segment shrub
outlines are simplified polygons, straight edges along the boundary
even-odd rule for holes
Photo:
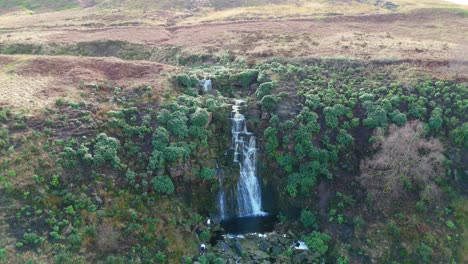
[[[443,124],[443,116],[442,109],[437,107],[432,111],[431,116],[428,123],[430,129],[434,131],[439,131]]]
[[[250,86],[251,84],[256,82],[259,72],[258,70],[247,70],[240,73],[234,75],[230,77],[230,82],[234,82],[237,83],[244,88],[246,88]]]
[[[161,169],[165,167],[165,155],[162,151],[156,150],[155,149],[152,153],[150,158],[149,161],[148,169],[151,170],[157,169]]]
[[[215,169],[203,168],[202,168],[200,172],[200,178],[201,178],[205,180],[209,180],[213,179],[213,176],[214,178],[216,172]]]
[[[200,241],[205,242],[207,242],[210,238],[211,235],[209,230],[205,230],[201,232],[199,236],[200,240]]]
[[[313,231],[313,232],[303,238],[304,241],[308,248],[322,255],[326,253],[328,250],[328,242],[332,239],[329,235],[315,231]]]
[[[343,129],[340,129],[338,134],[337,137],[337,141],[340,145],[344,146],[348,146],[353,144],[354,140],[354,138]]]
[[[437,177],[444,174],[443,164],[445,159],[443,153],[444,149],[441,143],[435,139],[427,140],[421,136],[423,132],[423,126],[421,122],[412,122],[400,128],[395,126],[390,127],[388,137],[384,138],[380,145],[380,151],[370,159],[364,160],[360,164],[361,175],[358,177],[360,182],[375,199],[376,206],[381,209],[386,210],[402,202],[409,201],[408,199],[414,194],[415,190],[429,190],[429,194],[422,192],[421,195],[437,198],[439,190],[435,181]],[[407,189],[410,185],[412,190]],[[427,185],[432,188],[427,189]]]
[[[171,114],[171,118],[168,120],[167,124],[167,128],[173,135],[177,137],[182,138],[186,137],[188,135],[188,131],[187,122],[188,120],[184,113],[180,112],[181,111],[176,111]]]
[[[462,125],[460,126],[451,131],[450,136],[452,140],[457,146],[467,148],[468,146],[468,122],[466,122]]]
[[[279,145],[277,136],[277,132],[276,128],[270,127],[268,127],[264,132],[264,136],[266,140],[266,143],[265,148],[267,152],[267,153],[270,157],[274,155],[274,151],[278,148]]]
[[[208,124],[209,118],[209,113],[204,109],[198,108],[190,117],[191,125],[200,127],[204,127]]]
[[[406,116],[405,114],[400,112],[399,110],[396,110],[391,113],[390,114],[390,118],[392,122],[399,126],[402,126],[406,124],[407,120]]]
[[[325,107],[323,111],[325,119],[326,124],[331,128],[336,128],[338,125],[338,118],[337,120],[338,114],[335,108],[331,107]]]
[[[367,118],[363,120],[364,127],[365,126],[366,126],[371,129],[374,129],[378,127],[386,128],[388,123],[386,111],[380,106],[378,105],[374,105],[367,108]]]
[[[172,162],[178,161],[184,159],[182,160],[186,160],[189,158],[190,154],[190,149],[189,149],[185,146],[177,146],[176,144],[172,143],[172,144],[164,149],[164,157],[165,161]]]
[[[305,227],[307,228],[310,227],[314,229],[318,229],[318,227],[315,213],[314,213],[307,209],[304,209],[301,211],[300,220],[304,226]]]
[[[263,97],[260,102],[263,108],[266,112],[272,112],[276,107],[278,103],[278,98],[277,100],[276,96],[271,95],[267,95]]]
[[[275,85],[275,83],[273,82],[266,82],[261,84],[260,83],[258,90],[257,88],[256,94],[257,98],[261,99],[262,98],[267,95],[269,95],[272,89],[274,89]]]
[[[447,227],[451,230],[455,230],[456,228],[455,224],[450,220],[447,220],[446,223]]]
[[[176,76],[177,83],[183,86],[188,87],[194,87],[198,84],[199,80],[186,74],[181,74]]]
[[[120,141],[112,137],[108,137],[106,134],[102,133],[97,136],[95,141],[93,161],[95,166],[101,166],[106,162],[110,162],[114,168],[120,168],[120,160],[117,153],[120,148]]]
[[[155,177],[151,180],[151,184],[152,184],[154,190],[159,193],[166,194],[171,194],[174,192],[175,188],[171,180],[168,176],[164,175],[163,176],[159,176]]]
[[[158,127],[154,132],[152,137],[152,141],[153,149],[158,150],[163,150],[169,143],[169,134],[167,130],[163,127]]]

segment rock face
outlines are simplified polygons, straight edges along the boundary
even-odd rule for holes
[[[293,241],[298,237],[274,233],[270,233],[264,237],[257,234],[250,234],[240,237],[229,238],[225,237],[224,240],[220,241],[214,246],[210,248],[210,252],[226,261],[226,263],[259,263],[263,264],[274,263],[286,263],[303,264],[320,263],[320,254],[315,254],[308,250],[292,250]]]

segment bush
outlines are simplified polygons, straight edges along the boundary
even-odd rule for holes
[[[247,70],[240,73],[234,75],[230,77],[230,82],[238,83],[238,84],[244,88],[246,88],[250,86],[252,84],[256,82],[259,72],[258,70]]]
[[[443,116],[442,109],[437,107],[432,111],[431,116],[428,123],[430,129],[434,131],[439,131],[443,124]]]
[[[159,193],[166,194],[171,194],[174,192],[175,188],[171,180],[168,176],[164,175],[163,176],[159,176],[155,177],[151,180],[151,184],[152,184],[154,190]]]
[[[402,113],[398,110],[396,110],[391,113],[390,114],[390,118],[392,122],[399,126],[401,126],[405,125],[407,121],[406,114]]]
[[[169,134],[167,130],[163,127],[158,127],[153,134],[152,139],[152,141],[153,149],[162,151],[169,143]]]
[[[190,117],[191,125],[200,127],[204,127],[208,124],[209,118],[209,113],[204,109],[198,108]]]
[[[457,146],[467,148],[468,146],[468,122],[464,122],[463,125],[460,126],[451,131],[450,136],[452,140]]]
[[[279,145],[277,135],[277,129],[272,127],[268,127],[264,132],[264,136],[266,140],[266,143],[265,148],[267,153],[271,158],[274,154],[274,152],[278,147]]]
[[[177,146],[176,144],[172,143],[172,144],[164,149],[164,157],[165,161],[172,162],[174,162],[182,160],[186,160],[189,158],[190,154],[190,149],[184,146]]]
[[[167,129],[175,136],[181,138],[183,138],[187,136],[189,131],[187,126],[187,122],[188,120],[184,113],[179,111],[178,111],[171,113],[171,117],[168,121],[167,124]]]
[[[156,150],[154,150],[149,160],[148,170],[163,169],[165,166],[165,155],[162,151]]]
[[[400,128],[392,125],[389,130],[389,135],[381,141],[379,151],[371,158],[362,161],[360,167],[361,173],[359,180],[362,186],[374,197],[375,201],[376,207],[384,211],[404,202],[409,202],[409,198],[414,197],[415,191],[427,197],[433,197],[435,200],[440,192],[436,182],[436,178],[444,174],[443,164],[445,159],[443,153],[444,149],[441,143],[436,139],[427,140],[422,136],[423,130],[423,126],[421,122],[412,122]]]
[[[310,227],[314,229],[318,229],[318,227],[315,213],[314,213],[307,209],[304,209],[301,211],[300,220],[306,229]]]
[[[177,83],[185,87],[191,88],[189,87],[194,87],[198,84],[199,80],[194,77],[190,77],[189,75],[185,74],[181,74],[176,76]]]
[[[120,141],[112,137],[108,137],[106,134],[102,133],[97,136],[95,145],[94,150],[93,161],[95,166],[100,166],[109,161],[114,168],[120,168],[120,160],[117,153],[120,148]]]
[[[274,89],[275,85],[275,83],[273,82],[266,82],[261,84],[260,85],[258,89],[257,88],[256,94],[257,98],[261,99],[262,98],[267,95],[269,95],[272,89]]]
[[[267,95],[263,97],[260,102],[263,108],[266,112],[273,112],[276,107],[278,103],[278,100],[276,96],[272,95]]]
[[[307,247],[315,252],[320,253],[321,255],[325,254],[328,250],[328,242],[332,239],[329,235],[315,231],[313,231],[313,232],[303,238],[304,241],[307,246]]]
[[[216,173],[215,169],[203,168],[202,168],[200,172],[200,178],[206,180],[212,180]]]

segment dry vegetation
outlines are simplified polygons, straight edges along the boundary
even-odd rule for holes
[[[436,178],[444,175],[443,163],[445,159],[444,155],[442,154],[444,150],[442,144],[436,139],[427,140],[422,135],[424,131],[424,124],[418,121],[414,121],[400,128],[395,125],[390,127],[388,136],[384,138],[383,135],[377,135],[379,138],[376,144],[379,152],[373,157],[362,161],[360,166],[361,174],[359,178],[360,183],[368,192],[371,196],[371,199],[376,202],[377,208],[387,212],[393,209],[397,208],[401,210],[401,206],[410,204],[414,206],[414,200],[420,198],[425,201],[437,201],[440,197],[440,192],[439,187],[435,184]]]

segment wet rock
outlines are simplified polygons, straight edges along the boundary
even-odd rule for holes
[[[275,256],[280,255],[284,251],[281,247],[277,246],[273,246],[271,249],[271,255]]]
[[[236,250],[239,255],[242,255],[243,251],[243,248],[240,242],[238,241],[237,240],[234,244],[234,246]]]
[[[312,258],[311,258],[310,254],[307,253],[309,252],[303,252],[298,254],[293,257],[293,263],[298,264],[306,263],[310,263],[312,262]]]
[[[98,202],[98,204],[102,204],[103,202],[103,201],[100,197],[96,195],[95,198],[96,202]]]
[[[227,253],[233,253],[233,251],[230,246],[226,243],[224,242],[220,242],[220,245],[223,251]]]
[[[260,250],[255,250],[257,251],[254,251],[252,255],[252,259],[257,260],[257,261],[260,260],[264,260],[269,259],[270,255],[269,257],[268,253],[264,252]]]
[[[261,241],[259,244],[259,249],[263,251],[268,253],[270,250],[272,246],[269,242],[265,241]]]

